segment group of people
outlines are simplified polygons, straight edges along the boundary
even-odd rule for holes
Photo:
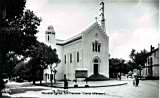
[[[136,73],[138,72],[134,72],[130,71],[127,76],[128,79],[129,77],[133,78],[133,86],[138,87],[139,83],[140,78],[139,80],[139,74]]]

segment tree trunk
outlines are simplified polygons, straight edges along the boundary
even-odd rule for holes
[[[36,84],[34,79],[33,81],[33,85],[35,85]]]
[[[51,80],[51,86],[53,86],[53,80],[52,82],[53,78],[53,75],[51,71],[50,82]]]
[[[40,80],[40,85],[42,85],[42,80]]]
[[[32,74],[33,85],[37,84],[35,83],[35,79],[36,77],[34,71]]]
[[[56,78],[55,80],[56,73],[54,73],[54,84],[56,84]]]
[[[53,86],[53,80],[52,82],[53,78],[52,69],[52,65],[50,65],[50,69],[51,73],[50,78],[51,86]]]
[[[41,68],[40,71],[40,85],[42,85],[43,75],[43,68]]]
[[[121,81],[121,77],[122,69],[122,64],[120,64],[120,72],[119,76],[120,74],[119,78]]]
[[[140,71],[140,80],[142,76],[141,75],[141,68]]]

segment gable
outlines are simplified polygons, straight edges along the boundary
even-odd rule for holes
[[[98,39],[96,40],[100,39],[104,40],[108,40],[108,37],[106,33],[104,32],[103,31],[100,25],[96,22],[96,24],[95,22],[92,26],[91,25],[89,29],[84,32],[83,33],[83,37],[88,39],[88,38],[91,40],[96,39],[94,40]],[[89,37],[90,37],[91,38],[89,38]]]

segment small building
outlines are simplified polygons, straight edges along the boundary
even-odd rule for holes
[[[160,58],[160,44],[158,44],[158,48],[155,49],[151,44],[151,47],[150,52],[146,55],[148,55],[147,59],[147,63],[146,61],[145,66],[142,70],[142,76],[146,78],[153,78],[158,79],[159,77],[159,72]]]

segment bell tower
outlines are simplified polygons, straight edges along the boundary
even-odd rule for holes
[[[50,45],[51,47],[55,47],[56,44],[55,39],[55,33],[54,29],[52,25],[48,26],[48,27],[45,33],[45,40],[49,46]]]

